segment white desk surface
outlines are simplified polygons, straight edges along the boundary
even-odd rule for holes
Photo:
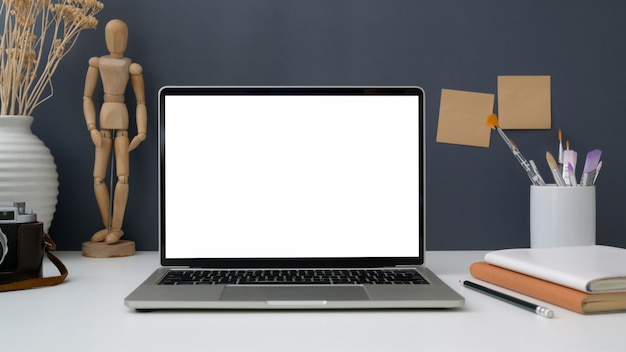
[[[450,310],[355,311],[266,311],[262,312],[240,311],[158,312],[138,313],[123,304],[123,299],[159,265],[158,252],[139,252],[132,257],[103,259],[85,258],[78,252],[57,252],[69,270],[69,278],[60,286],[0,293],[0,350],[5,351],[252,351],[504,351],[552,350],[569,351],[626,351],[626,313],[617,313],[585,316],[551,305],[541,303],[555,311],[555,318],[548,319],[460,286],[459,280],[470,279],[468,268],[471,263],[482,259],[484,251],[437,251],[426,253],[427,266],[466,298],[465,308]],[[45,259],[44,275],[55,275],[54,267]]]

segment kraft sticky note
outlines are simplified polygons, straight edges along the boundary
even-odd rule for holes
[[[436,141],[442,143],[456,144],[481,147],[489,147],[490,141],[491,130],[485,123],[486,117],[493,113],[493,110],[495,98],[494,94],[481,93],[447,89],[442,89],[441,94],[440,106]]]
[[[497,82],[498,108],[498,115],[500,126],[504,129],[551,129],[551,76],[498,76]]]

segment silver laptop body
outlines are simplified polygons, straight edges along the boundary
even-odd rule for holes
[[[425,226],[425,172],[424,93],[420,87],[171,87],[159,90],[159,219],[161,267],[125,298],[125,305],[138,310],[173,309],[300,309],[449,308],[462,306],[465,300],[424,266]],[[259,284],[162,284],[167,273],[217,270],[226,275],[239,271],[263,269],[271,270],[350,269],[385,270],[394,268],[415,270],[426,280],[426,284],[319,284],[277,284],[266,282]]]

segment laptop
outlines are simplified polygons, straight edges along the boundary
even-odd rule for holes
[[[189,87],[167,86],[159,90],[159,197],[160,267],[124,299],[126,305],[137,310],[181,309],[373,309],[396,308],[450,308],[463,306],[465,299],[424,266],[425,238],[425,174],[424,91],[418,87]]]

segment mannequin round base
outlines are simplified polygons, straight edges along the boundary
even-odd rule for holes
[[[131,256],[135,254],[135,241],[121,240],[113,244],[107,244],[104,242],[97,242],[87,241],[82,244],[82,255],[86,257],[97,258],[110,258]]]

